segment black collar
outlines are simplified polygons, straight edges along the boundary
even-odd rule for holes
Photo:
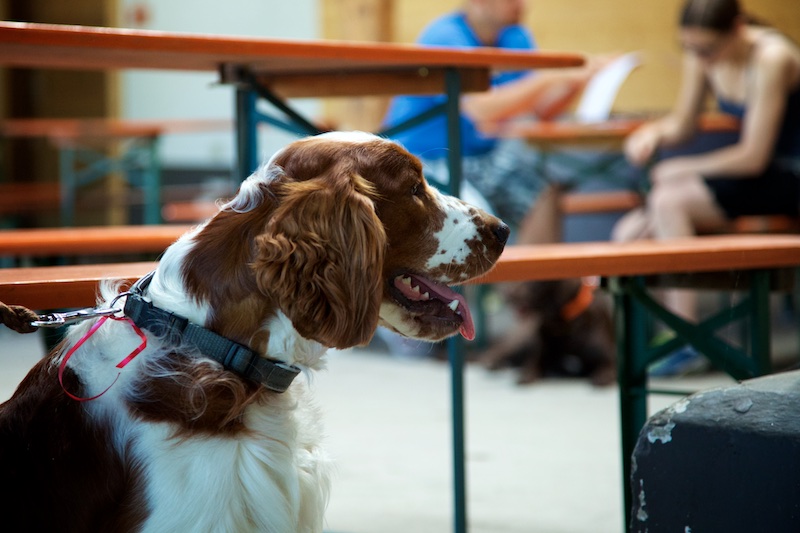
[[[284,392],[300,372],[298,367],[279,361],[264,358],[248,348],[195,324],[191,323],[185,318],[157,307],[142,298],[144,292],[149,285],[155,272],[155,270],[140,279],[131,287],[123,311],[138,327],[148,330],[155,335],[167,337],[175,345],[189,345],[196,348],[200,353],[222,364],[225,369],[239,374],[249,380],[259,383],[276,392]]]

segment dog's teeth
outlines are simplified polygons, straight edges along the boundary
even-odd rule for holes
[[[402,277],[401,280],[402,283],[409,286],[411,285],[411,278],[409,277]]]
[[[459,303],[459,301],[457,300],[453,300],[448,306],[451,310],[455,312],[457,310]]]
[[[413,292],[420,293],[420,288],[417,286],[413,286],[415,287],[411,287],[411,289]]]
[[[422,300],[429,300],[430,298],[430,296],[428,292],[427,292],[423,294],[422,295]]]

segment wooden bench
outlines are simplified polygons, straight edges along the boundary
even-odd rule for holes
[[[684,339],[692,338],[698,350],[707,355],[719,366],[739,380],[770,372],[770,343],[769,293],[778,274],[800,266],[800,235],[722,235],[660,241],[573,243],[508,247],[493,270],[475,282],[482,283],[558,279],[595,275],[603,276],[614,298],[617,330],[622,437],[623,479],[628,481],[630,473],[630,459],[637,436],[647,417],[647,366],[656,360],[653,349],[647,346],[647,313],[662,321]],[[98,282],[105,280],[122,280],[128,285],[154,268],[155,262],[123,264],[0,269],[0,301],[37,309],[94,306]],[[716,316],[698,324],[690,324],[669,313],[647,292],[647,276],[670,274],[698,275],[716,272],[733,274],[738,288],[749,295],[728,314],[736,318],[746,318],[754,333],[749,355],[743,348],[729,345],[713,334],[725,321]],[[626,509],[630,509],[630,492],[625,481]]]
[[[0,256],[34,257],[93,255],[143,253],[160,253],[192,227],[188,225],[138,225],[136,226],[110,226],[67,228],[47,228],[6,230],[0,231]]]
[[[47,207],[55,201],[61,210],[62,224],[69,225],[73,224],[77,206],[77,189],[117,171],[126,177],[133,190],[140,192],[146,223],[159,223],[160,193],[160,165],[157,150],[157,140],[165,134],[184,134],[220,130],[233,130],[232,120],[132,120],[101,118],[69,118],[63,119],[41,118],[21,118],[0,121],[0,138],[46,138],[58,151],[60,172],[58,185],[51,185],[53,190],[47,192],[47,204],[40,204]],[[109,193],[107,204],[118,208],[128,203],[121,200],[124,195]],[[23,196],[18,206],[32,201]],[[7,204],[5,211],[17,214],[9,208],[14,204]],[[113,152],[107,149],[112,146],[118,147]],[[118,141],[128,141],[123,145]]]
[[[642,196],[634,191],[624,190],[605,191],[563,194],[560,200],[560,207],[563,214],[568,215],[576,215],[615,212],[625,212],[641,206],[643,201]],[[755,215],[751,216],[741,216],[731,220],[727,227],[720,231],[713,232],[701,229],[699,233],[729,233],[733,234],[746,233],[800,233],[800,218],[783,215]]]
[[[580,193],[567,193],[562,196],[560,206],[563,213],[567,215],[626,211],[641,205],[641,196],[632,191],[602,191],[604,192]],[[207,201],[177,201],[165,203],[161,212],[162,219],[168,223],[182,223],[200,221],[214,215],[218,210],[218,206],[215,202]]]

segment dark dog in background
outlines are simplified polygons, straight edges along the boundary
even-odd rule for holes
[[[494,370],[511,366],[519,369],[518,384],[532,383],[542,377],[556,376],[589,377],[594,385],[609,385],[615,381],[615,344],[610,305],[605,295],[598,294],[590,280],[569,279],[565,280],[527,282],[514,285],[507,293],[507,302],[516,312],[518,321],[481,355],[480,360],[487,368]]]
[[[616,377],[615,362],[615,341],[611,309],[607,296],[595,290],[596,286],[591,280],[573,279],[525,282],[506,286],[502,292],[506,303],[516,312],[516,323],[479,356],[479,360],[491,370],[511,366],[520,368],[519,383],[530,383],[542,377],[553,376],[589,377],[594,385],[607,385],[613,383]],[[552,183],[543,190],[530,214],[522,223],[516,241],[521,244],[545,244],[562,242],[562,219],[561,198],[566,189],[563,185]]]

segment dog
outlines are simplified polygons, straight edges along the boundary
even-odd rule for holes
[[[455,198],[443,195],[426,184],[419,161],[395,142],[360,132],[334,132],[295,141],[281,150],[242,184],[238,192],[218,213],[167,248],[156,270],[120,296],[118,287],[102,286],[101,307],[124,306],[124,313],[73,325],[56,351],[33,368],[10,399],[0,407],[0,460],[3,480],[0,498],[4,527],[10,531],[251,531],[283,533],[321,531],[329,492],[330,464],[321,445],[320,416],[305,382],[295,376],[323,368],[325,349],[365,345],[379,324],[410,338],[436,341],[458,333],[474,338],[474,325],[464,298],[448,286],[461,284],[492,269],[503,249],[510,231],[502,221]]]
[[[507,302],[516,311],[517,319],[510,329],[479,356],[479,360],[491,371],[510,366],[519,369],[518,384],[529,384],[547,376],[589,377],[592,383],[599,386],[612,384],[616,378],[615,336],[609,302],[596,294],[593,280],[571,278],[563,280],[526,282],[517,284],[507,292]]]

